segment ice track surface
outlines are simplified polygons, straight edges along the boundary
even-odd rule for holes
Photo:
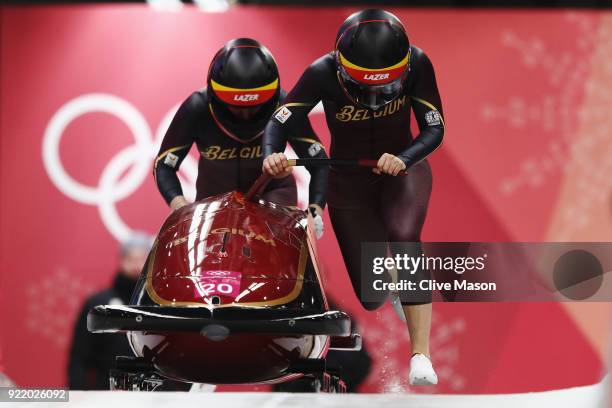
[[[556,391],[522,394],[496,395],[426,395],[404,394],[350,394],[346,395],[269,393],[227,393],[113,392],[104,391],[98,392],[89,392],[75,391],[70,393],[70,403],[36,403],[37,408],[45,406],[56,408],[63,406],[97,408],[117,407],[144,408],[188,408],[217,407],[230,408],[247,407],[270,408],[317,408],[340,407],[362,408],[383,407],[422,408],[566,408],[607,408],[605,401],[605,393],[608,387],[607,379],[598,384]],[[13,403],[7,406],[26,405]]]

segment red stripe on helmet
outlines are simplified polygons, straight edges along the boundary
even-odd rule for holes
[[[262,104],[268,102],[273,97],[276,92],[276,89],[269,89],[271,90],[249,91],[227,91],[213,90],[219,99],[228,104],[238,106],[253,106]]]
[[[372,71],[360,70],[351,68],[344,66],[344,68],[349,75],[356,81],[360,83],[371,85],[386,84],[392,82],[397,79],[400,78],[406,69],[405,65],[391,70],[385,71]]]

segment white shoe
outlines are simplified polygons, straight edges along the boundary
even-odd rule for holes
[[[390,302],[392,306],[394,311],[401,321],[406,322],[406,318],[405,313],[402,307],[401,301],[398,292],[391,292],[390,295]]]
[[[430,359],[422,354],[418,353],[413,355],[410,362],[409,385],[420,386],[436,385],[438,383],[438,379],[433,367]]]

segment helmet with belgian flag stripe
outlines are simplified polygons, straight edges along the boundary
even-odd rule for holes
[[[355,13],[348,17],[340,28],[337,35],[334,53],[340,82],[348,97],[355,103],[376,110],[391,102],[400,95],[410,68],[411,45],[403,25],[399,19],[393,14],[381,9],[367,9]]]
[[[222,127],[242,139],[252,137],[262,130],[270,116],[277,107],[281,91],[277,65],[270,51],[263,45],[257,41],[249,38],[240,38],[229,41],[217,52],[212,61],[208,72],[207,83],[208,92],[212,113],[216,120],[221,122]]]

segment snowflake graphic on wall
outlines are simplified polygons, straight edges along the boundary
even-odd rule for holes
[[[29,331],[48,340],[50,344],[54,345],[59,349],[64,348],[68,344],[72,331],[73,321],[81,305],[81,298],[93,292],[94,287],[78,276],[72,275],[62,268],[58,268],[51,274],[36,281],[27,290],[27,302],[28,306],[26,324]]]
[[[553,53],[548,50],[545,42],[538,38],[524,38],[511,30],[501,35],[501,44],[518,52],[526,68],[544,70],[547,75],[551,91],[538,101],[532,102],[518,96],[513,96],[503,105],[486,104],[481,111],[482,118],[487,121],[502,120],[516,128],[532,127],[555,133],[558,137],[547,143],[545,152],[540,155],[532,155],[519,162],[518,168],[511,168],[513,175],[509,175],[502,180],[499,186],[501,193],[507,196],[544,186],[554,176],[567,175],[570,170],[577,180],[576,191],[564,205],[559,230],[555,232],[555,240],[571,240],[572,234],[594,222],[592,218],[593,209],[608,200],[612,183],[612,140],[609,133],[612,129],[612,93],[611,89],[612,79],[612,25],[577,13],[568,13],[565,18],[578,29],[579,33],[576,37],[576,50]],[[578,109],[576,103],[582,93],[588,103]]]
[[[576,44],[578,51],[566,49],[557,54],[551,51],[544,40],[538,37],[527,37],[514,31],[502,31],[500,38],[502,45],[518,53],[523,64],[528,70],[543,70],[546,74],[551,91],[535,101],[519,96],[510,96],[504,104],[487,103],[481,109],[481,116],[485,121],[492,122],[501,120],[518,129],[533,128],[556,133],[559,137],[547,144],[545,153],[538,156],[529,156],[519,163],[519,168],[511,169],[513,175],[504,178],[500,186],[501,192],[508,196],[523,188],[536,188],[547,182],[550,176],[563,171],[576,140],[575,132],[577,116],[575,111],[576,103],[586,86],[597,86],[584,81],[588,76],[591,63],[588,51],[596,41],[598,36],[596,21],[586,16],[575,13],[568,13],[565,18],[581,32],[577,37]]]

